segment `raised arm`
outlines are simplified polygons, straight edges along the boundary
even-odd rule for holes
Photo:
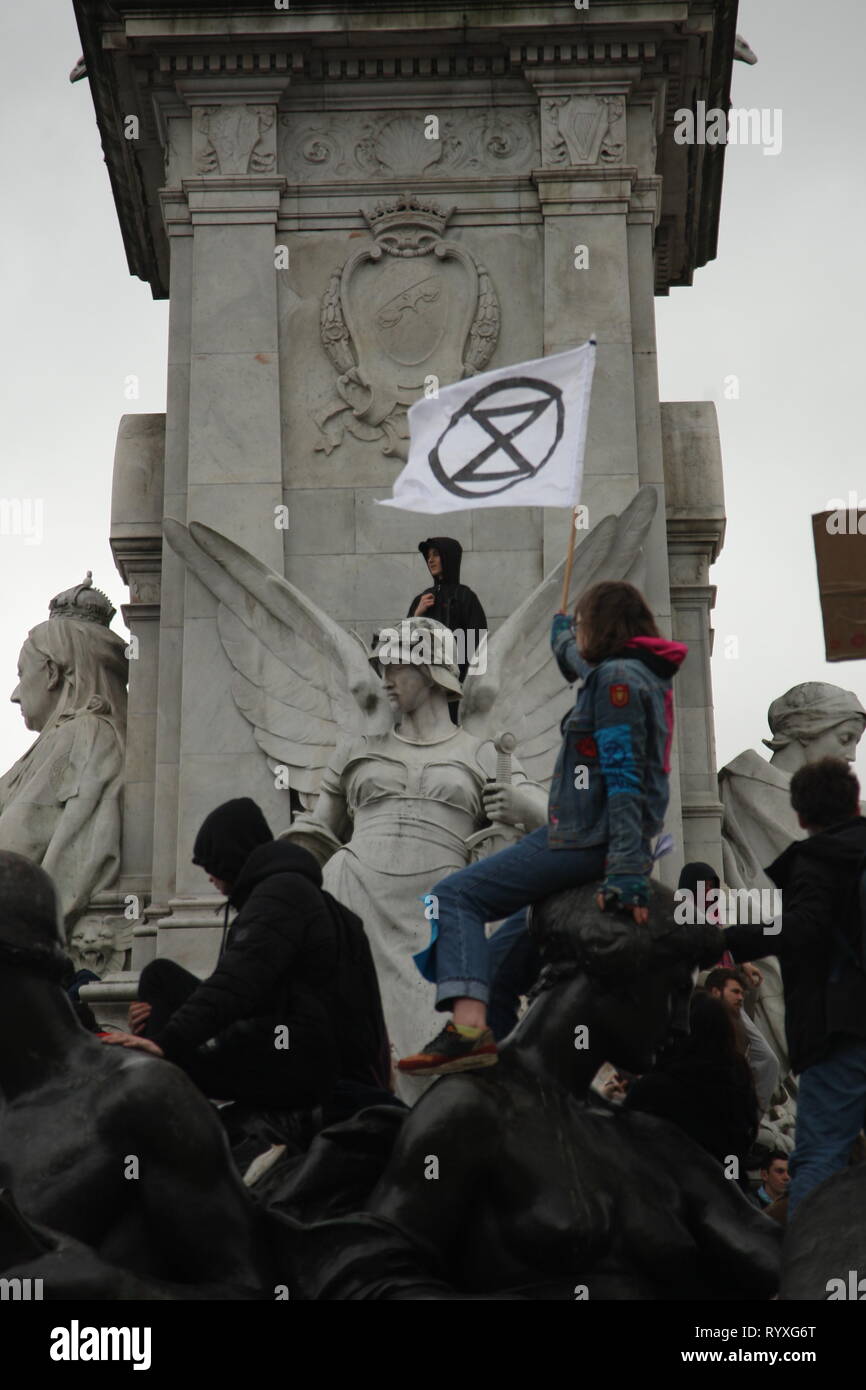
[[[551,632],[551,646],[560,670],[569,682],[585,677],[592,668],[580,654],[576,645],[574,619],[565,613],[559,612],[553,618]]]

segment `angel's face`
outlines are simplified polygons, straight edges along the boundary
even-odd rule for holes
[[[392,708],[403,714],[411,714],[430,698],[434,684],[419,666],[408,664],[387,664],[382,666],[382,676],[385,695]]]

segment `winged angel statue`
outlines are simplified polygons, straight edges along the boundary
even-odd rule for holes
[[[472,838],[493,819],[528,831],[547,820],[547,791],[560,739],[560,722],[574,699],[551,654],[548,622],[559,600],[563,565],[556,567],[488,640],[485,665],[478,654],[463,683],[460,726],[449,719],[448,700],[460,696],[455,668],[377,666],[358,636],[345,631],[296,587],[217,531],[194,521],[188,529],[169,518],[164,527],[169,543],[218,601],[218,631],[232,668],[231,692],[273,771],[288,768],[288,782],[310,809],[295,816],[286,834],[312,851],[324,866],[324,886],[364,921],[376,965],[392,1047],[403,1056],[422,1033],[438,1029],[433,987],[420,977],[411,958],[430,937],[422,903],[435,881],[470,862]],[[593,582],[628,577],[634,570],[656,508],[656,491],[644,486],[621,514],[604,517],[577,548],[570,586],[570,603]],[[511,786],[497,784],[496,731],[512,732],[521,761],[513,764]],[[401,1077],[407,1100],[420,1093],[422,1082]]]

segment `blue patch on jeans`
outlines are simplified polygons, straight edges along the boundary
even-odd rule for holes
[[[436,945],[439,934],[439,923],[437,918],[431,918],[430,922],[431,926],[431,936],[429,944],[421,951],[413,955],[413,960],[419,972],[423,978],[432,983],[437,983],[436,962]]]
[[[624,724],[619,724],[596,731],[595,736],[602,770],[606,783],[608,795],[621,794],[640,795],[642,789],[635,764],[630,726]]]

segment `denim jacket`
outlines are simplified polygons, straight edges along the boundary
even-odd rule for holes
[[[652,863],[650,842],[662,829],[669,798],[670,751],[673,733],[673,679],[687,652],[686,645],[663,638],[635,637],[625,644],[621,651],[592,667],[577,651],[572,621],[563,615],[555,616],[550,641],[560,669],[568,680],[581,679],[575,706],[562,722],[563,740],[550,788],[548,838],[551,849],[607,845],[606,873],[610,875],[647,875]]]

